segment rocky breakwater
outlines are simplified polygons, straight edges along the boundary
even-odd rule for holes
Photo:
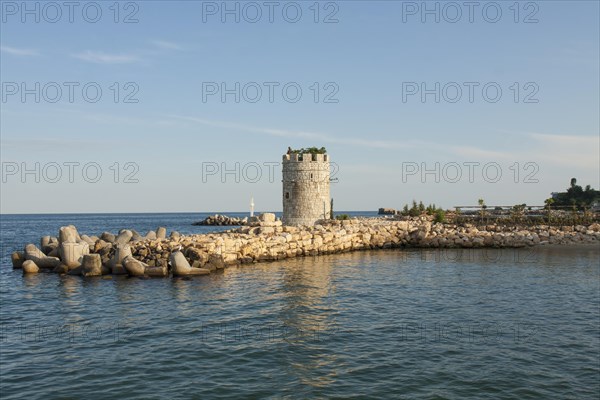
[[[203,220],[192,223],[192,225],[197,226],[240,226],[248,224],[248,218],[241,218],[231,217],[224,215],[216,214],[208,217]]]
[[[270,261],[301,256],[312,256],[357,250],[418,247],[441,248],[476,248],[480,247],[513,248],[550,244],[580,244],[600,242],[600,225],[555,227],[542,225],[526,228],[517,226],[489,225],[482,227],[433,223],[428,216],[399,221],[379,218],[337,221],[329,220],[318,221],[314,226],[295,227],[282,225],[273,214],[264,214],[250,221],[250,225],[219,233],[183,236],[173,231],[167,239],[164,227],[142,236],[131,230],[121,230],[117,236],[105,232],[100,237],[80,235],[74,226],[60,228],[58,237],[43,237],[40,248],[29,243],[22,252],[12,253],[13,267],[22,269],[25,274],[43,271],[89,276],[126,274],[133,277],[154,277],[206,275],[231,265]]]

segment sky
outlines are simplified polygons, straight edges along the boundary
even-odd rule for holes
[[[257,212],[282,210],[281,159],[288,147],[326,147],[333,163],[331,191],[336,210],[375,210],[381,207],[400,208],[414,199],[446,208],[476,204],[481,197],[488,205],[541,204],[552,192],[565,190],[573,176],[580,184],[600,188],[599,1],[476,2],[336,1],[255,2],[231,1],[108,1],[86,2],[0,1],[0,76],[2,84],[0,119],[2,175],[0,213],[211,212],[246,211],[253,196]]]

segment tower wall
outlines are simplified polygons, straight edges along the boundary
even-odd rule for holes
[[[327,154],[285,154],[283,158],[282,167],[283,185],[283,211],[282,224],[287,225],[314,225],[315,221],[324,218],[329,218],[330,208],[330,162]]]

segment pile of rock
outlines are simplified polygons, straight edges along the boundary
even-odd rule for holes
[[[22,269],[24,274],[48,271],[64,274],[87,276],[97,276],[110,274],[117,275],[129,274],[135,276],[139,275],[139,269],[140,265],[144,267],[144,275],[151,276],[168,276],[169,273],[166,262],[151,266],[141,263],[132,256],[132,246],[139,242],[146,241],[158,241],[177,240],[182,236],[177,232],[172,232],[168,240],[166,236],[166,228],[160,227],[155,231],[150,231],[143,237],[134,230],[123,229],[116,235],[106,231],[99,236],[80,235],[74,225],[59,228],[58,237],[45,236],[41,238],[40,247],[33,244],[27,244],[22,252],[13,252],[12,257],[13,269]]]
[[[385,248],[426,247],[440,248],[519,247],[549,244],[596,243],[600,240],[600,225],[552,227],[542,225],[526,228],[517,226],[491,225],[481,227],[434,223],[430,217],[418,217],[400,221],[383,218],[319,221],[313,226],[283,226],[274,214],[267,213],[250,219],[247,226],[220,233],[183,236],[173,231],[167,239],[165,227],[149,232],[144,237],[131,230],[121,230],[117,236],[106,232],[99,237],[80,235],[74,226],[61,227],[58,237],[43,236],[40,248],[29,243],[22,252],[12,254],[13,268],[22,268],[24,273],[35,273],[42,270],[86,276],[96,276],[108,274],[136,276],[164,277],[168,276],[205,275],[230,265],[277,260],[301,256],[310,256],[358,250]]]
[[[231,217],[223,215],[216,214],[208,217],[203,220],[192,223],[192,225],[197,226],[206,226],[204,225],[213,226],[237,226],[246,225],[248,221],[248,217],[242,218]]]
[[[398,213],[398,211],[392,208],[379,208],[378,210],[378,214],[381,215],[397,215]]]

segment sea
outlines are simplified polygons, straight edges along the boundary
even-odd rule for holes
[[[190,225],[214,213],[170,213],[162,214],[98,214],[0,215],[0,398],[5,399],[269,399],[598,399],[600,395],[600,248],[596,245],[538,247],[525,249],[389,249],[310,257],[231,267],[204,277],[143,279],[123,277],[86,278],[45,273],[27,276],[11,267],[10,254],[45,235],[57,235],[59,226],[74,224],[82,234],[95,235],[131,227],[143,234],[160,226],[185,234],[217,231],[228,228]],[[372,217],[376,213],[347,213]],[[220,213],[242,217],[242,213]]]

